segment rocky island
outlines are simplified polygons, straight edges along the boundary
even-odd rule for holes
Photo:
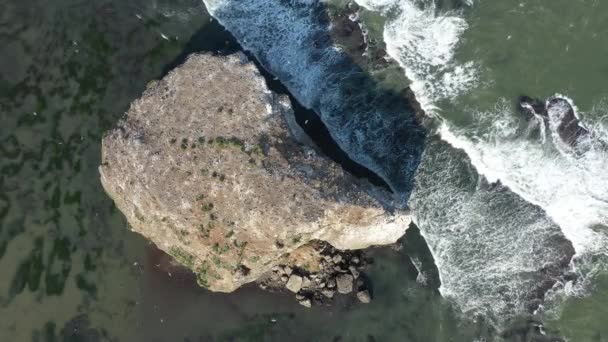
[[[161,80],[150,83],[141,98],[133,102],[125,116],[103,139],[100,171],[103,187],[126,217],[132,230],[143,235],[196,274],[200,285],[213,291],[230,292],[244,284],[259,280],[264,288],[276,288],[278,284],[296,293],[302,305],[310,306],[310,298],[321,293],[330,298],[335,291],[347,293],[359,288],[358,298],[363,302],[369,301],[369,294],[361,283],[354,282],[365,259],[352,250],[394,243],[404,234],[411,221],[406,212],[388,206],[357,185],[361,181],[346,173],[340,166],[320,154],[312,141],[297,124],[288,98],[271,92],[255,65],[242,54],[229,56],[193,55]]]

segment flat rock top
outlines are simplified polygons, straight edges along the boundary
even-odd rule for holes
[[[297,142],[290,132],[288,122],[294,122],[289,99],[270,92],[255,66],[242,55],[224,56],[194,55],[162,80],[150,83],[142,97],[134,102],[125,117],[103,139],[100,172],[103,186],[127,218],[133,230],[144,235],[199,275],[199,283],[214,290],[230,292],[242,284],[256,279],[281,257],[313,239],[322,239],[346,248],[362,248],[373,244],[393,242],[403,234],[410,220],[404,216],[391,216],[371,198],[353,185],[353,179],[338,166]],[[303,135],[297,126],[291,125],[294,134]],[[377,228],[385,228],[378,234]]]

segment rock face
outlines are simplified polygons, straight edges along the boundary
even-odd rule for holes
[[[288,98],[271,93],[255,66],[242,55],[223,57],[207,55],[194,55],[160,81],[152,82],[115,128],[104,137],[102,147],[101,181],[106,191],[125,215],[132,229],[146,237],[196,273],[200,285],[215,291],[230,292],[244,284],[255,280],[289,258],[290,253],[313,240],[324,240],[341,249],[357,249],[392,243],[402,236],[410,223],[410,217],[399,211],[389,212],[376,201],[354,185],[354,179],[343,172],[339,166],[316,153],[312,147],[301,144],[310,141],[296,124]]]

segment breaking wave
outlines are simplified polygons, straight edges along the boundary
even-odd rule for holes
[[[362,6],[370,10],[381,11],[388,19],[383,34],[388,54],[396,60],[404,70],[407,77],[412,82],[411,88],[424,109],[430,114],[434,114],[437,105],[440,101],[453,99],[472,87],[477,83],[476,67],[473,61],[460,64],[454,62],[454,54],[461,36],[468,27],[467,22],[455,12],[440,13],[434,1],[388,0],[363,0],[357,2]]]
[[[430,247],[440,274],[442,295],[453,300],[463,312],[481,313],[493,317],[508,316],[534,309],[544,297],[544,293],[561,281],[560,277],[573,254],[572,246],[563,236],[558,226],[547,217],[543,210],[529,203],[502,186],[491,186],[470,166],[468,154],[455,151],[445,143],[429,143],[416,178],[416,186],[410,202],[416,222]],[[364,0],[358,3],[367,9],[381,12],[387,18],[383,35],[389,55],[399,63],[412,83],[411,88],[425,111],[438,119],[445,128],[448,124],[441,116],[441,102],[453,100],[478,84],[477,69],[475,62],[457,63],[454,58],[460,37],[468,27],[467,22],[456,12],[441,12],[432,1],[418,2],[405,0],[379,1]]]
[[[453,146],[464,151],[477,171],[490,182],[504,185],[527,201],[543,209],[574,247],[577,254],[571,267],[579,273],[579,287],[570,283],[561,285],[572,294],[580,293],[582,284],[586,283],[585,272],[593,273],[594,266],[584,264],[590,255],[607,254],[608,250],[608,168],[606,111],[598,113],[598,107],[589,115],[577,113],[593,133],[584,138],[585,152],[580,154],[574,153],[561,140],[556,132],[556,123],[540,121],[527,123],[515,112],[514,104],[504,99],[498,99],[495,108],[489,111],[480,111],[474,108],[460,109],[473,123],[465,127],[460,127],[442,115],[441,101],[450,100],[479,88],[477,73],[483,68],[474,62],[455,62],[454,53],[462,34],[467,28],[467,22],[456,12],[439,12],[433,1],[387,0],[359,0],[359,4],[369,10],[381,12],[388,19],[383,33],[389,55],[399,62],[408,77],[413,83],[411,87],[427,113],[435,116],[441,122],[439,132],[441,138]],[[450,260],[450,265],[439,266],[442,277],[442,294],[464,301],[460,296],[468,291],[453,274],[462,275],[463,272],[450,272],[450,268],[465,261],[452,262],[463,250],[446,252],[446,242],[434,242],[438,231],[446,231],[436,225],[440,220],[420,220],[421,231],[426,234],[438,261]],[[465,201],[479,204],[466,210],[461,202],[454,212],[465,213],[460,218],[468,223],[462,226],[462,233],[477,235],[483,228],[468,221],[483,216],[483,212],[488,210],[485,201],[479,201],[474,197],[483,196],[477,189],[475,195]],[[498,259],[492,262],[496,266],[493,270],[506,274],[513,272],[512,267],[525,269],[525,262],[502,262]],[[538,226],[531,225],[516,233],[528,237],[538,235]],[[517,246],[518,254],[533,257],[533,249]],[[491,228],[498,230],[506,225],[496,222]],[[470,259],[478,260],[484,253],[475,253]],[[501,247],[482,244],[484,248],[495,248],[497,252]],[[549,226],[554,223],[546,221],[538,224]],[[418,217],[425,211],[416,209]],[[502,242],[508,244],[508,237],[504,236]],[[492,270],[491,264],[484,267]],[[573,106],[574,102],[566,97]]]
[[[528,203],[505,187],[490,184],[471,167],[466,154],[462,151],[455,150],[443,141],[435,141],[428,144],[416,178],[416,189],[411,198],[410,203],[414,211],[415,219],[433,254],[441,279],[441,294],[455,302],[463,312],[487,315],[497,320],[534,309],[543,298],[545,292],[558,282],[573,253],[571,245],[563,236],[558,226],[547,217],[543,210]]]
[[[579,255],[608,252],[608,242],[606,234],[600,227],[608,227],[608,172],[608,153],[602,144],[595,144],[606,130],[602,123],[594,124],[592,130],[597,137],[586,137],[589,148],[581,155],[572,154],[560,147],[559,137],[555,137],[555,133],[551,132],[551,139],[530,140],[515,128],[505,129],[505,127],[520,127],[521,123],[506,100],[502,100],[491,112],[478,112],[473,115],[479,122],[491,121],[491,129],[483,131],[475,131],[452,128],[445,124],[441,131],[442,137],[456,147],[466,151],[476,168],[492,182],[500,181],[529,201],[543,208],[560,226],[566,237],[571,241]],[[478,127],[486,127],[482,123]]]

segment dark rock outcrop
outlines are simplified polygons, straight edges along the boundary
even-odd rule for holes
[[[548,126],[551,131],[555,133],[564,144],[574,148],[578,148],[582,137],[588,136],[590,133],[580,122],[570,101],[562,96],[556,95],[551,97],[544,103],[538,99],[536,99],[526,96],[520,96],[518,103],[518,110],[525,116],[526,120],[531,120],[535,118],[542,120],[542,124]]]

